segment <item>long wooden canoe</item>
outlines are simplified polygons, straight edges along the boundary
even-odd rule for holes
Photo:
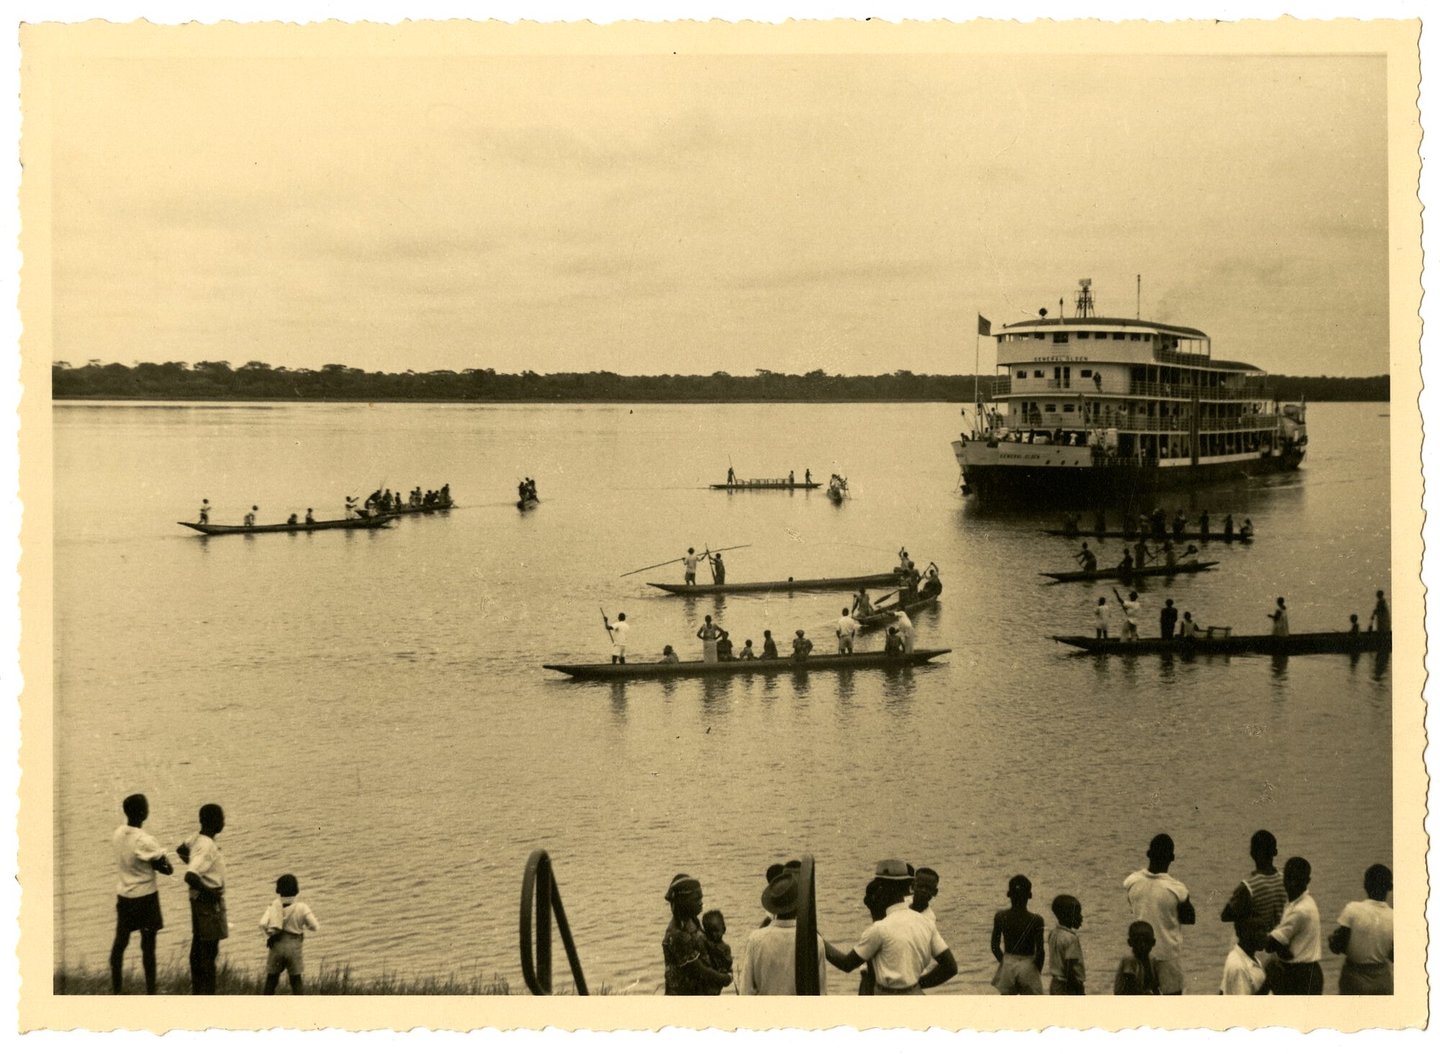
[[[238,525],[205,524],[183,521],[176,521],[181,525],[210,536],[240,534],[277,533],[306,533],[325,530],[366,530],[384,527],[401,514],[395,513],[384,513],[363,518],[317,521],[312,523],[280,524],[270,524],[250,526]]]
[[[1049,578],[1056,582],[1085,582],[1105,580],[1114,580],[1129,581],[1135,579],[1151,577],[1169,577],[1173,575],[1195,573],[1206,571],[1218,565],[1218,561],[1187,561],[1168,568],[1165,564],[1148,565],[1143,568],[1133,568],[1126,572],[1119,567],[1105,568],[1098,568],[1094,571],[1054,572],[1039,572],[1043,576]]]
[[[907,615],[912,615],[933,605],[939,600],[938,596],[922,597],[903,605],[887,605],[877,609],[867,616],[856,616],[856,620],[860,623],[862,633],[884,627],[897,618],[899,611],[903,609]]]
[[[693,585],[650,582],[646,584],[676,595],[713,595],[731,593],[774,593],[820,591],[865,587],[874,587],[899,584],[901,577],[893,573],[829,578],[805,579],[791,579],[761,582],[727,582],[723,584],[705,583]]]
[[[1055,636],[1056,641],[1088,652],[1100,654],[1257,654],[1281,655],[1302,654],[1356,654],[1366,652],[1388,652],[1391,648],[1391,632],[1304,632],[1279,636],[1273,634],[1162,639],[1148,638],[1132,641],[1076,636]]]
[[[448,511],[454,508],[456,504],[452,501],[439,503],[429,505],[413,506],[408,506],[379,513],[377,515],[393,515],[398,516],[427,514]]]
[[[821,488],[823,485],[819,483],[791,482],[784,479],[773,480],[769,479],[758,479],[754,480],[738,480],[734,483],[725,483],[709,484],[710,489],[731,491],[750,490],[812,490]]]
[[[1064,529],[1044,529],[1043,533],[1051,536],[1066,537],[1082,540],[1094,539],[1136,541],[1144,539],[1147,543],[1169,541],[1232,543],[1251,544],[1254,540],[1253,536],[1243,538],[1237,531],[1227,538],[1222,531],[1212,530],[1208,536],[1202,536],[1198,530],[1187,529],[1178,537],[1169,532],[1162,538],[1155,536],[1149,531],[1125,533],[1121,531],[1108,530],[1101,533],[1083,530],[1071,531]]]
[[[789,658],[711,663],[688,661],[672,663],[582,664],[546,664],[544,668],[566,674],[577,679],[598,680],[662,679],[680,677],[728,677],[751,674],[797,673],[821,670],[883,668],[900,668],[927,663],[934,658],[949,653],[950,649],[917,649],[910,653],[892,656],[880,651],[845,654],[813,654],[801,663]]]

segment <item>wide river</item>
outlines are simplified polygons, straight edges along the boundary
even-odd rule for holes
[[[962,427],[954,405],[55,405],[56,962],[103,969],[113,927],[114,877],[108,841],[127,793],[148,793],[151,829],[170,847],[192,831],[200,803],[223,804],[232,934],[221,954],[258,971],[266,950],[255,926],[281,872],[295,873],[324,930],[308,944],[311,964],[349,965],[356,974],[502,976],[521,991],[516,921],[523,864],[533,848],[550,851],[591,989],[652,993],[661,987],[666,884],[682,870],[703,879],[707,906],[725,912],[736,957],[758,919],[765,866],[807,851],[816,857],[821,932],[848,944],[868,922],[860,897],[877,858],[899,857],[940,871],[939,922],[961,968],[949,991],[990,993],[989,923],[1016,871],[1032,878],[1039,912],[1061,891],[1080,897],[1093,988],[1106,990],[1129,920],[1122,884],[1157,831],[1171,832],[1200,920],[1184,937],[1191,992],[1214,991],[1232,935],[1218,911],[1248,867],[1248,836],[1262,825],[1277,833],[1282,856],[1307,855],[1326,932],[1372,862],[1392,860],[1391,671],[1375,657],[1100,659],[1074,655],[1050,635],[1090,630],[1096,587],[1040,584],[1037,570],[1069,568],[1075,543],[1040,533],[1052,516],[980,513],[961,494],[949,443]],[[1146,590],[1144,633],[1166,595],[1205,623],[1264,633],[1275,596],[1287,597],[1293,632],[1342,628],[1390,584],[1388,407],[1325,403],[1310,408],[1311,454],[1300,472],[1182,498],[1191,511],[1254,519],[1256,544],[1207,547],[1218,569]],[[917,620],[918,643],[955,649],[931,668],[608,686],[570,682],[541,664],[609,658],[600,610],[632,621],[631,652],[655,657],[666,643],[697,657],[696,625],[710,612],[739,639],[806,628],[828,652],[841,594],[693,600],[663,596],[644,581],[678,581],[678,566],[621,577],[696,547],[741,546],[727,556],[731,581],[888,571],[900,546],[944,571],[943,603]],[[217,522],[236,522],[253,503],[269,523],[312,505],[320,518],[339,514],[344,495],[448,483],[460,507],[372,532],[203,538],[180,526],[208,496]],[[821,493],[712,493],[731,463],[741,476],[844,472],[854,497],[838,508]],[[161,958],[183,965],[189,928],[182,884],[162,878]],[[536,478],[543,504],[522,515],[513,504],[519,476]],[[1339,965],[1326,953],[1327,991],[1335,991]]]

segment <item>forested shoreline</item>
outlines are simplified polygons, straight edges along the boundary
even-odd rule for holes
[[[318,370],[289,368],[253,361],[234,368],[227,362],[105,364],[95,360],[79,367],[60,361],[51,365],[53,399],[105,400],[461,402],[657,402],[971,402],[976,398],[977,378],[973,375],[919,374],[904,370],[877,376],[831,375],[822,370],[789,375],[762,369],[744,377],[721,372],[704,375],[627,376],[607,371],[504,374],[491,369],[373,372],[340,364],[327,364]],[[1280,401],[1389,401],[1389,376],[1347,377],[1270,375],[1267,383]],[[994,377],[986,374],[978,378],[979,397],[988,399]]]

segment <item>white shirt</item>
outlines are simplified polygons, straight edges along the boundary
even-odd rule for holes
[[[219,847],[212,838],[198,833],[190,841],[190,860],[187,867],[187,873],[196,875],[208,890],[222,890],[225,884],[225,869],[223,856]]]
[[[926,964],[948,950],[934,922],[912,909],[903,901],[887,907],[885,918],[871,924],[854,947],[854,951],[869,963],[879,986],[894,989],[906,989],[916,985]]]
[[[1133,601],[1129,600],[1122,600],[1121,602],[1126,622],[1133,626],[1138,623],[1140,605],[1138,600]]]
[[[1110,624],[1109,611],[1109,606],[1103,603],[1097,603],[1095,610],[1095,622],[1096,628],[1108,630]]]
[[[1277,636],[1288,635],[1288,613],[1287,609],[1277,607],[1276,611],[1272,616],[1273,622],[1272,633]]]
[[[1346,960],[1357,965],[1376,965],[1393,960],[1394,916],[1390,905],[1382,901],[1368,900],[1348,903],[1339,916],[1338,924],[1351,930],[1346,952]]]
[[[770,925],[753,931],[747,939],[741,972],[740,991],[742,995],[796,995],[795,978],[796,924],[795,919],[774,919]],[[816,935],[819,966],[819,992],[823,995],[827,992],[826,961],[823,939]]]
[[[1279,923],[1269,935],[1289,949],[1289,956],[1281,956],[1284,961],[1299,963],[1319,963],[1321,955],[1320,919],[1317,906],[1308,891],[1298,898],[1287,903]]]
[[[860,626],[858,622],[851,616],[842,616],[837,623],[837,636],[842,637],[849,637],[853,638],[859,630]]]
[[[156,873],[150,862],[164,857],[164,852],[155,839],[141,829],[122,823],[111,837],[119,875],[117,892],[121,897],[134,898],[158,892]]]
[[[1154,930],[1156,943],[1150,957],[1158,962],[1179,959],[1182,942],[1181,924],[1178,913],[1179,905],[1189,898],[1188,888],[1168,872],[1156,873],[1143,869],[1130,874],[1123,883],[1133,916],[1136,920],[1148,922]]]
[[[630,627],[628,622],[621,620],[609,626],[613,640],[613,644],[617,651],[621,651],[625,648]]]
[[[697,569],[698,564],[703,557],[691,553],[682,559],[687,574],[695,574]]]
[[[260,927],[263,932],[281,931],[292,934],[303,934],[303,930],[319,931],[318,921],[308,906],[294,898],[276,896],[262,916],[260,922]]]
[[[1246,952],[1237,944],[1231,950],[1224,964],[1220,991],[1222,995],[1255,995],[1264,984],[1266,978],[1263,966],[1251,955]]]

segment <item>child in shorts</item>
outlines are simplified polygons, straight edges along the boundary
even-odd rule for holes
[[[268,949],[264,995],[275,995],[281,971],[287,972],[292,994],[303,995],[303,943],[305,930],[319,931],[318,921],[309,906],[298,900],[299,886],[295,875],[286,873],[277,879],[275,890],[277,895],[260,920],[260,928],[266,933]]]

